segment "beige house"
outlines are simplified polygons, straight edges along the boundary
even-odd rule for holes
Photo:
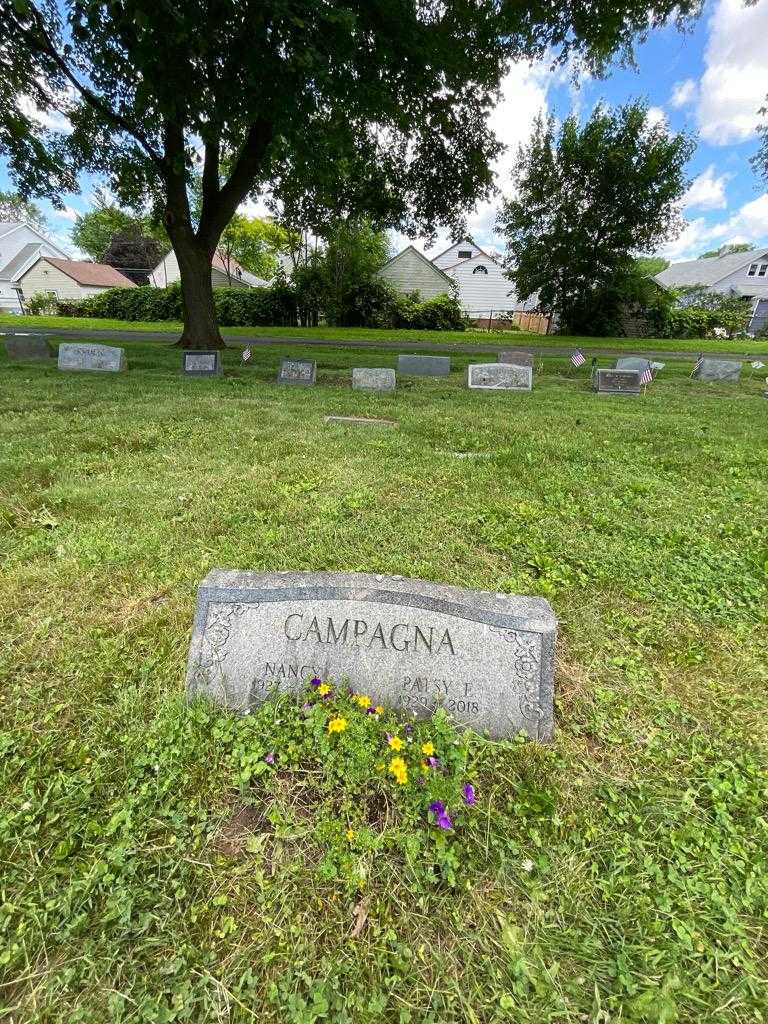
[[[134,288],[136,284],[110,265],[54,258],[44,255],[36,261],[18,280],[21,301],[28,299],[37,293],[52,292],[60,300],[75,300],[98,294],[110,288]]]
[[[391,283],[398,292],[404,293],[418,291],[423,301],[444,294],[453,295],[455,291],[455,281],[410,245],[392,258],[378,271],[379,276]]]

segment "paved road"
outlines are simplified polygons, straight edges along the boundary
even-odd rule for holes
[[[342,340],[318,337],[272,336],[265,334],[247,334],[227,335],[225,330],[225,340],[230,346],[253,345],[296,347],[316,346],[334,348],[391,350],[401,352],[439,352],[469,354],[494,353],[512,349],[543,355],[569,356],[575,348],[572,344],[563,346],[537,345],[511,339],[503,343],[477,342],[464,344],[449,342],[398,340],[391,341],[348,338]],[[15,330],[8,325],[1,325],[0,338],[9,335],[43,336],[53,340],[73,337],[112,342],[131,341],[164,341],[171,345],[176,338],[173,332],[151,331],[130,331],[57,327],[48,329],[29,327]],[[695,360],[697,352],[644,347],[639,341],[633,348],[599,347],[590,346],[584,350],[587,356],[617,356],[639,355],[661,360]],[[753,359],[766,359],[766,351],[753,353],[722,353],[723,357],[746,360]]]

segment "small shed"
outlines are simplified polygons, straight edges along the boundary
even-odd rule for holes
[[[419,252],[412,244],[393,257],[378,271],[378,275],[392,284],[399,293],[418,291],[422,300],[430,299],[442,294],[455,295],[455,285],[451,278]]]

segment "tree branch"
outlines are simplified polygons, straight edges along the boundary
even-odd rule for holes
[[[55,65],[67,80],[86,102],[114,124],[129,134],[136,140],[164,176],[165,165],[162,155],[157,153],[146,135],[137,127],[120,114],[113,110],[109,104],[86,86],[82,84],[57,50],[46,29],[43,17],[33,4],[29,4],[29,13],[39,35],[25,27],[18,16],[13,15],[18,32],[27,43],[31,51],[43,52]]]
[[[231,173],[228,179],[218,192],[217,196],[206,203],[205,198],[197,236],[200,241],[209,246],[214,246],[239,205],[251,189],[261,166],[273,134],[273,125],[265,119],[259,119],[250,126],[245,142],[238,155]]]

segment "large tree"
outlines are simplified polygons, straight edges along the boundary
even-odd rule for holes
[[[693,142],[684,134],[670,134],[665,125],[649,121],[647,107],[636,101],[614,111],[600,104],[583,125],[572,115],[558,128],[553,118],[539,120],[530,142],[520,149],[513,173],[514,197],[504,202],[498,223],[507,240],[506,268],[521,300],[537,295],[540,307],[554,315],[561,330],[573,333],[588,327],[591,311],[599,309],[602,322],[611,316],[609,306],[617,307],[623,290],[634,298],[637,273],[633,254],[654,249],[680,230],[680,200],[688,184],[683,169],[693,150]]]
[[[149,214],[126,209],[118,205],[101,191],[97,191],[94,197],[93,208],[77,216],[71,234],[74,244],[96,262],[103,261],[115,235],[150,238],[155,240],[163,251],[167,251],[169,243],[163,226]]]
[[[599,70],[617,51],[628,57],[634,36],[675,18],[679,23],[700,11],[700,0],[593,0],[589,4],[513,3],[509,0],[213,0],[0,0],[0,70],[5,84],[0,112],[0,145],[22,190],[54,199],[74,187],[79,169],[108,174],[113,191],[128,205],[151,197],[159,204],[180,267],[184,317],[183,346],[204,347],[221,344],[211,292],[210,264],[222,232],[244,198],[271,182],[278,196],[286,174],[299,175],[302,182],[344,182],[347,213],[357,209],[405,229],[428,231],[488,194],[493,185],[489,162],[500,150],[485,121],[509,60],[541,57],[551,50],[560,61],[579,55],[591,68]],[[54,137],[33,114],[34,106],[64,112],[73,131]],[[203,197],[200,222],[192,220],[188,186],[200,163]]]

